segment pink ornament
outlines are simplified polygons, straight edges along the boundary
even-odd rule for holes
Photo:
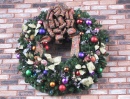
[[[42,21],[40,20],[39,19],[38,24],[42,24]]]
[[[100,55],[100,51],[98,49],[96,52],[97,55]]]
[[[95,28],[95,30],[94,31],[98,33],[100,29],[99,28]]]
[[[47,61],[46,60],[42,60],[41,63],[42,64],[45,66],[47,66]]]

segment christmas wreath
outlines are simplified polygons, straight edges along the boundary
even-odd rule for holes
[[[23,24],[22,28],[22,32],[18,41],[19,45],[16,49],[16,55],[19,60],[19,63],[18,70],[22,72],[22,74],[25,78],[25,82],[28,83],[34,87],[38,90],[42,92],[48,93],[50,95],[61,95],[80,92],[83,90],[88,90],[91,86],[93,83],[97,82],[97,79],[102,76],[102,72],[105,67],[107,63],[105,58],[108,54],[105,49],[105,45],[108,40],[108,36],[106,30],[101,30],[101,25],[93,18],[86,12],[81,11],[80,9],[76,10],[71,9],[67,9],[58,5],[53,7],[52,7],[47,11],[46,12],[42,11],[40,15],[31,19],[30,18],[27,22]],[[52,56],[52,55],[48,53],[48,50],[52,47],[48,45],[51,43],[58,44],[62,44],[66,43],[68,39],[72,41],[71,56],[73,56],[65,61],[61,61],[61,56],[53,57]]]

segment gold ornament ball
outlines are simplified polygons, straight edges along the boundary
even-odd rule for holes
[[[64,69],[64,72],[68,72],[69,70],[68,66],[67,68],[66,66]]]
[[[33,46],[32,49],[34,52],[36,50],[36,46]]]
[[[50,82],[50,87],[55,87],[55,82]]]
[[[30,38],[30,40],[34,40],[34,35],[31,35]]]
[[[83,35],[85,33],[81,32],[80,31],[80,35]]]
[[[80,13],[79,15],[78,13],[78,17],[81,17]]]

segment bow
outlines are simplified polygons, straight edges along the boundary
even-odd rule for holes
[[[51,54],[44,54],[48,61],[52,63],[54,63],[50,65],[46,67],[45,66],[45,70],[48,70],[49,69],[54,71],[55,70],[55,66],[59,64],[60,64],[61,60],[61,56],[59,56],[52,58]]]

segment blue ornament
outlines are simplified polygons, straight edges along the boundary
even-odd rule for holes
[[[106,38],[106,42],[109,42],[109,40],[110,39]]]
[[[43,35],[47,34],[46,33],[45,29],[41,28],[41,30],[40,28],[38,34]]]
[[[47,75],[48,71],[46,70],[44,70],[43,73],[45,75]]]
[[[50,90],[49,94],[52,96],[54,92],[53,90]]]
[[[78,56],[80,57],[78,58],[84,58],[85,56],[86,55],[82,52],[79,52]]]

